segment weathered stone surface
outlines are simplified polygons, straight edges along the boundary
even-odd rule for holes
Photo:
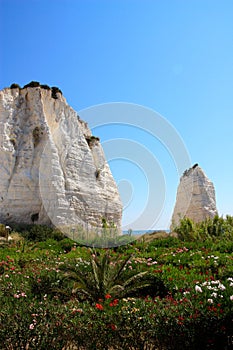
[[[180,180],[180,182],[178,187],[175,206],[172,218],[172,222],[171,229],[175,227],[179,222],[181,218],[188,217],[195,222],[200,222],[204,220],[209,217],[211,218],[217,214],[214,185],[207,177],[201,168],[196,164],[188,170],[186,170]]]
[[[16,88],[12,89],[8,88],[0,91],[0,222],[9,224],[13,222],[24,223],[53,224],[59,226],[70,224],[93,225],[101,228],[103,218],[121,228],[122,206],[117,188],[109,167],[105,160],[103,151],[98,139],[93,137],[86,123],[81,120],[76,113],[66,102],[65,98],[59,93],[52,99],[51,90],[38,87],[20,89]]]

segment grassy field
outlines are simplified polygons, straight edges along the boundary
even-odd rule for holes
[[[225,221],[218,217],[219,228],[211,231],[204,240],[199,227],[183,222],[177,231],[178,237],[168,237],[153,239],[141,239],[130,244],[112,249],[92,249],[79,245],[73,241],[43,227],[36,227],[12,234],[13,240],[8,243],[4,241],[0,246],[0,349],[4,350],[33,349],[110,349],[175,349],[233,349],[233,241],[230,227]]]

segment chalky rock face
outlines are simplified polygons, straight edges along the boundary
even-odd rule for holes
[[[179,224],[180,219],[187,217],[191,219],[195,222],[200,222],[204,220],[209,217],[212,218],[217,214],[214,185],[207,177],[201,168],[196,164],[191,168],[186,170],[180,180],[179,186],[178,187],[175,206],[172,218],[172,222],[171,229]]]
[[[98,138],[93,137],[86,123],[81,120],[76,113],[67,103],[61,93],[57,93],[55,99],[51,94],[51,90],[40,87],[29,87],[21,89],[5,89],[0,92],[0,223],[35,223],[48,225],[63,226],[75,224],[90,227],[101,227],[103,218],[115,224],[120,231],[121,224],[122,206],[117,187],[111,173]]]

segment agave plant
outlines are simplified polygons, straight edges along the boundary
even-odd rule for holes
[[[73,291],[80,297],[84,297],[89,300],[93,301],[97,301],[104,298],[108,294],[116,298],[121,298],[129,296],[136,296],[152,294],[162,296],[166,294],[167,290],[165,286],[161,280],[147,271],[140,272],[132,274],[129,277],[125,272],[125,268],[131,257],[130,255],[122,261],[111,260],[110,256],[108,252],[99,256],[93,252],[90,257],[89,262],[89,268],[87,272],[80,268],[76,261],[70,264],[63,265],[62,270],[64,271],[66,278],[74,281],[74,287]]]

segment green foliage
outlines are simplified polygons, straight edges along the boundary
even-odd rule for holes
[[[11,83],[10,89],[17,89],[15,88],[20,89],[21,89],[20,85],[15,83],[13,83],[12,85]]]
[[[57,99],[57,93],[63,94],[62,93],[62,91],[57,87],[51,87],[45,84],[40,84],[39,82],[35,81],[31,81],[31,82],[23,86],[25,87],[22,88],[34,88],[41,87],[42,89],[51,90],[51,94],[52,98]],[[21,87],[17,84],[12,84],[10,88],[12,89],[16,88],[20,88]]]
[[[212,219],[209,218],[204,221],[199,223],[194,223],[190,218],[185,218],[180,221],[180,225],[173,230],[178,234],[178,238],[183,241],[202,241],[209,240],[216,241],[220,239],[229,240],[233,240],[233,217],[228,215],[227,215],[225,219],[217,215]]]
[[[76,261],[72,264],[62,266],[62,270],[66,271],[66,276],[75,282],[75,286],[77,294],[85,296],[88,300],[95,301],[105,297],[105,295],[110,294],[116,298],[122,298],[128,296],[133,296],[145,294],[151,294],[156,295],[159,293],[166,294],[166,287],[158,277],[152,275],[147,271],[140,272],[127,275],[125,271],[126,266],[130,259],[130,256],[120,261],[111,260],[108,252],[107,252],[99,256],[93,253],[88,261],[89,269],[82,271],[79,266],[80,264]]]
[[[93,136],[86,136],[86,140],[90,148],[91,148],[95,145],[99,143],[100,139],[101,138],[91,135]]]
[[[40,86],[42,89],[51,90],[51,89],[48,85],[44,84],[40,85]]]
[[[72,294],[72,290],[69,286],[67,282],[67,278],[66,280],[62,275],[55,271],[50,271],[52,272],[43,272],[35,279],[36,278],[31,278],[29,283],[31,288],[30,291],[31,292],[33,297],[41,300],[47,298],[54,298],[54,297],[58,298],[63,301],[65,300],[68,301]]]
[[[40,83],[36,81],[31,81],[31,82],[27,84],[22,88],[31,88],[40,87]]]
[[[52,90],[52,96],[51,94],[52,98],[57,99],[58,97],[57,98],[57,93],[60,93],[62,96],[62,91],[57,87],[53,87],[51,88]]]
[[[0,350],[21,349],[31,349],[44,350],[48,349],[65,350],[77,349],[94,350],[146,349],[155,350],[204,350],[209,349],[216,350],[225,349],[230,350],[229,338],[233,333],[233,263],[232,254],[233,244],[222,231],[219,239],[184,241],[166,238],[148,243],[136,242],[113,249],[98,249],[92,251],[88,248],[75,245],[71,240],[66,239],[59,241],[51,239],[39,242],[25,240],[23,244],[14,242],[0,249]],[[162,294],[159,281],[170,290]],[[67,243],[71,249],[68,253],[65,248]],[[145,282],[145,288],[140,288]]]
[[[58,230],[47,226],[41,225],[37,225],[33,224],[33,225],[22,225],[15,226],[15,230],[16,230],[26,239],[33,242],[44,241],[50,238],[58,241],[64,239],[64,237],[63,233]]]

